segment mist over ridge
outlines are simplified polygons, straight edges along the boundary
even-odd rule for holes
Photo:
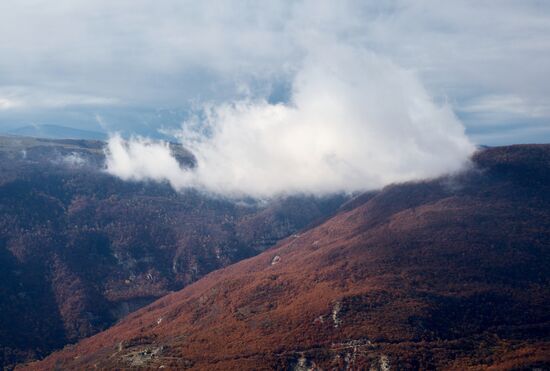
[[[289,101],[285,103],[271,103],[265,98],[250,98],[219,104],[203,105],[200,116],[182,123],[182,129],[172,133],[197,158],[197,166],[192,169],[182,169],[171,153],[168,143],[142,138],[123,139],[115,133],[108,142],[106,166],[109,173],[127,180],[145,180],[168,181],[175,189],[196,188],[227,196],[271,197],[283,194],[301,193],[322,195],[330,193],[362,191],[379,188],[391,183],[428,178],[460,170],[473,152],[474,146],[466,136],[464,127],[449,105],[435,103],[415,74],[397,65],[387,58],[363,48],[329,42],[317,43],[307,48],[307,54],[294,76]]]

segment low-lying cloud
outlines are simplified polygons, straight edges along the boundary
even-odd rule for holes
[[[118,135],[114,135],[109,139],[106,151],[106,166],[108,172],[124,180],[131,181],[151,180],[158,181],[167,181],[176,189],[180,189],[191,186],[190,182],[191,178],[189,171],[183,169],[177,160],[173,155],[170,148],[169,143],[156,141],[140,137],[129,140],[125,140]]]
[[[248,99],[205,107],[200,117],[184,123],[176,138],[196,156],[197,166],[192,169],[182,168],[171,152],[168,143],[139,139],[125,140],[118,136],[110,138],[107,150],[107,172],[125,179],[167,181],[176,189],[192,187],[223,195],[265,197],[296,193],[322,194],[361,191],[379,188],[387,184],[436,176],[459,170],[467,161],[474,147],[464,133],[464,128],[449,106],[436,104],[413,72],[401,68],[388,59],[363,49],[340,45],[311,43],[317,46],[308,50],[294,77],[289,102],[274,104],[264,99]]]

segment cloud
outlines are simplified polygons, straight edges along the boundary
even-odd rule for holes
[[[11,98],[4,97],[0,97],[0,110],[6,110],[15,108],[20,106],[21,104],[19,101],[11,99]]]
[[[87,162],[87,160],[80,154],[76,152],[73,152],[64,156],[63,156],[61,161],[65,164],[70,167],[80,167],[84,166]]]
[[[171,152],[170,146],[167,142],[155,141],[145,138],[137,137],[127,141],[116,134],[109,139],[106,151],[106,167],[108,172],[124,180],[131,181],[151,180],[158,181],[168,181],[174,188],[179,189],[191,186],[189,172],[183,169]]]
[[[515,117],[519,116],[537,118],[546,117],[550,117],[550,105],[546,102],[530,102],[518,95],[508,94],[510,95],[492,95],[480,97],[469,104],[462,108],[464,112],[483,115],[491,115],[498,114],[504,117],[509,116]]]
[[[70,94],[58,91],[48,90],[43,90],[35,87],[19,86],[0,86],[0,109],[8,110],[9,109],[15,109],[19,110],[27,108],[64,108],[70,106],[111,106],[116,104],[117,100],[113,98],[102,97],[85,94]]]
[[[126,141],[115,135],[109,142],[107,153],[107,171],[124,179],[143,180],[147,179],[168,181],[175,189],[194,187],[231,197],[252,196],[261,198],[294,193],[326,194],[336,192],[352,192],[379,188],[390,183],[433,177],[461,169],[474,149],[464,132],[464,128],[448,105],[436,105],[415,74],[398,66],[388,59],[363,48],[315,38],[307,47],[307,54],[294,77],[289,102],[274,104],[264,99],[251,98],[205,107],[200,117],[186,122],[178,135],[182,144],[193,152],[198,164],[194,169],[181,169],[166,143],[137,139]]]

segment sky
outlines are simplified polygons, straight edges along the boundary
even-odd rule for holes
[[[436,1],[421,0],[369,1],[275,1],[93,0],[3,0],[0,5],[0,133],[31,125],[49,124],[112,133],[111,150],[127,157],[110,160],[112,172],[129,179],[141,179],[139,166],[122,167],[140,156],[130,150],[155,145],[162,151],[164,144],[151,139],[177,140],[194,151],[204,165],[192,175],[170,171],[152,177],[169,181],[176,187],[193,183],[213,191],[230,188],[234,192],[268,195],[291,189],[297,192],[312,189],[322,193],[340,189],[351,191],[458,169],[476,144],[493,145],[550,141],[550,2],[538,0]],[[291,164],[312,168],[309,175],[291,174],[278,181]],[[260,176],[270,181],[242,188]],[[124,140],[132,135],[142,136],[130,143]]]
[[[414,71],[436,101],[449,103],[466,127],[469,137],[477,143],[494,144],[550,140],[550,4],[545,1],[361,1],[253,1],[109,0],[3,0],[0,4],[0,125],[4,129],[25,124],[51,123],[100,131],[121,130],[152,135],[160,128],[178,127],[192,109],[205,103],[222,102],[253,96],[277,101],[287,99],[292,80],[312,45],[329,41],[361,47],[384,56],[404,68]]]

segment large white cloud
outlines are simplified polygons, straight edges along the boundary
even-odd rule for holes
[[[436,105],[414,73],[399,67],[389,60],[362,48],[316,40],[306,48],[307,54],[293,80],[291,97],[288,103],[273,104],[261,99],[249,99],[207,107],[199,126],[187,121],[178,135],[182,144],[193,152],[197,159],[197,167],[191,170],[182,169],[173,157],[167,144],[142,140],[125,141],[116,136],[109,141],[107,167],[108,171],[125,179],[148,179],[169,181],[175,188],[195,187],[223,195],[266,197],[287,193],[305,193],[322,194],[344,191],[348,192],[372,189],[391,183],[436,176],[458,170],[464,165],[474,148],[464,133],[464,128],[448,105]]]

